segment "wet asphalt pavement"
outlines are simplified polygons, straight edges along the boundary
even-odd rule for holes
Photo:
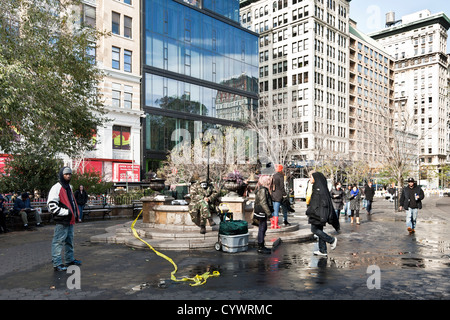
[[[336,250],[329,249],[327,258],[318,258],[312,254],[317,247],[317,242],[297,243],[283,243],[270,255],[259,255],[254,247],[245,252],[233,254],[215,251],[214,249],[182,252],[170,251],[164,253],[179,267],[175,275],[179,279],[184,276],[191,277],[209,271],[219,271],[221,276],[209,278],[203,286],[193,287],[188,283],[170,281],[170,275],[174,268],[169,262],[149,250],[134,249],[118,244],[94,244],[89,241],[90,236],[104,233],[107,226],[122,224],[125,220],[92,221],[76,225],[75,235],[75,257],[83,262],[80,270],[80,289],[69,289],[67,283],[71,275],[63,272],[54,272],[51,265],[50,246],[54,228],[50,225],[31,231],[17,231],[0,235],[0,300],[178,300],[178,305],[182,302],[207,300],[212,301],[250,300],[257,301],[300,300],[450,300],[450,234],[448,230],[450,219],[450,198],[436,198],[426,198],[424,209],[419,212],[419,221],[415,235],[408,235],[402,213],[394,213],[391,203],[378,198],[374,204],[374,214],[368,218],[364,212],[361,225],[351,225],[345,218],[341,218],[341,229]],[[296,204],[297,211],[291,220],[306,223],[302,204]],[[335,236],[335,231],[328,227],[324,230]]]

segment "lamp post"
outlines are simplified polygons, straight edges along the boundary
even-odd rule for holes
[[[211,142],[209,141],[205,143],[207,144],[206,145],[208,149],[207,160],[207,174],[206,183],[209,184],[210,174],[210,168],[209,164],[210,160],[210,146]]]

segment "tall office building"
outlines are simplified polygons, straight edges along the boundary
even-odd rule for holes
[[[422,166],[429,169],[429,175],[420,177],[427,180],[431,187],[437,187],[439,182],[432,171],[438,172],[445,163],[448,153],[447,147],[448,131],[448,68],[449,64],[447,51],[447,32],[450,27],[450,19],[443,13],[432,14],[428,9],[405,16],[397,22],[393,13],[388,13],[386,28],[369,35],[374,39],[378,41],[395,60],[395,108],[402,108],[412,119],[412,126],[420,141],[416,148],[419,152],[419,158]],[[421,170],[423,174],[428,170]]]
[[[349,152],[349,51],[349,0],[261,0],[257,1],[241,0],[241,22],[243,26],[259,34],[259,110],[264,113],[261,117],[266,119],[267,125],[278,128],[285,143],[290,149],[288,162],[317,162],[331,160],[347,160]]]
[[[239,0],[144,0],[142,10],[143,14],[142,19],[142,103],[146,116],[143,127],[143,157],[146,171],[155,170],[161,160],[165,160],[168,152],[179,142],[172,140],[172,133],[177,129],[187,129],[192,139],[207,129],[222,126],[241,126],[257,107],[258,91],[257,85],[258,69],[258,35],[241,27],[239,23]]]
[[[396,134],[405,137],[410,136],[395,131],[393,126],[394,112],[394,60],[384,49],[380,44],[357,29],[356,21],[350,20],[350,43],[349,48],[350,58],[349,121],[349,159],[356,161],[364,161],[373,169],[383,167],[388,161],[392,161],[392,155],[384,147],[391,147],[394,143]]]

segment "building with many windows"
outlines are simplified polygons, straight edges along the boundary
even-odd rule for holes
[[[392,147],[396,133],[393,128],[394,110],[394,59],[384,51],[380,44],[357,29],[356,22],[350,20],[349,30],[350,34],[349,57],[350,61],[349,115],[349,160],[367,162],[371,168],[379,168],[391,160],[389,152],[386,152],[385,146]]]
[[[395,108],[403,108],[405,113],[411,120],[411,126],[419,138],[419,144],[416,148],[419,152],[419,160],[422,165],[422,184],[426,181],[432,187],[438,187],[438,180],[435,175],[445,163],[447,158],[448,120],[448,55],[446,54],[448,31],[450,27],[450,19],[443,13],[431,14],[430,10],[424,10],[409,15],[403,16],[400,23],[396,23],[393,13],[388,14],[387,28],[369,35],[374,39],[395,59]],[[405,121],[404,117],[396,121]],[[393,124],[400,126],[399,122]],[[428,175],[424,174],[428,171]]]
[[[317,162],[335,159],[347,160],[349,152],[349,100],[348,96],[349,86],[349,0],[261,0],[257,1],[243,0],[241,4],[241,22],[243,26],[259,34],[259,111],[263,113],[267,126],[278,128],[284,144],[289,147],[290,161],[295,162],[311,161]]]
[[[166,159],[168,151],[172,150],[178,143],[178,137],[172,138],[172,133],[177,129],[187,129],[192,139],[209,128],[216,128],[222,126],[241,126],[257,107],[258,91],[257,85],[258,69],[258,35],[241,27],[239,23],[239,0],[144,0],[142,10],[142,45],[142,108],[146,115],[143,126],[143,154],[145,170],[156,170],[160,161]]]
[[[112,120],[103,128],[99,128],[95,139],[97,147],[95,151],[86,152],[79,161],[75,160],[72,166],[80,166],[80,170],[94,170],[103,175],[106,181],[122,182],[129,181],[140,181],[141,120],[143,115],[141,110],[140,97],[141,70],[140,65],[140,0],[83,0],[80,9],[81,19],[99,30],[109,31],[110,35],[104,37],[96,44],[98,49],[93,48],[91,53],[95,60],[98,67],[104,72],[105,76],[100,85],[99,89],[103,97],[105,107],[108,113],[107,117]]]

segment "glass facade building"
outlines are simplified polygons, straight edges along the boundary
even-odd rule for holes
[[[144,148],[143,156],[149,170],[151,162],[165,159],[166,153],[178,143],[171,140],[171,134],[176,129],[188,129],[193,135],[194,129],[199,130],[221,126],[241,126],[257,107],[258,91],[258,35],[239,26],[239,0],[145,0],[143,10],[143,72],[142,95],[143,109],[146,113],[143,129]]]

